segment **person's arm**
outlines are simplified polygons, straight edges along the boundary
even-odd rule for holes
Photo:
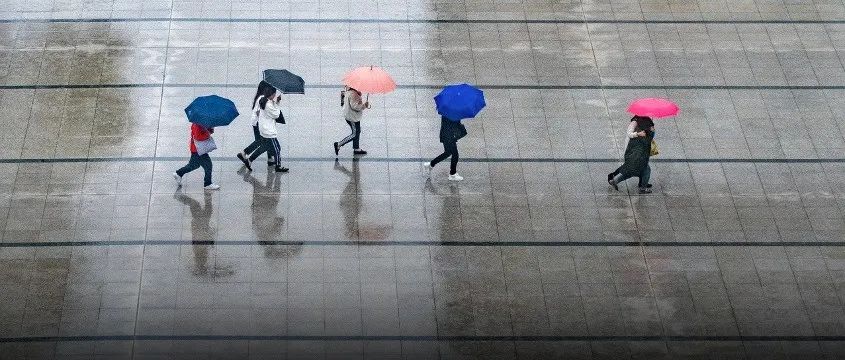
[[[357,112],[359,112],[365,109],[366,108],[366,104],[362,101],[361,96],[356,93],[352,92],[351,96],[347,96],[347,101],[349,102],[350,106],[351,109]]]
[[[627,137],[632,139],[640,136],[639,134],[636,130],[637,125],[636,121],[630,121],[627,130]]]
[[[281,108],[278,102],[277,102],[273,100],[267,102],[265,106],[264,111],[266,111],[268,115],[271,119],[277,119],[280,117],[281,113]]]
[[[195,141],[203,141],[207,140],[211,137],[211,133],[206,129],[199,125],[193,123],[192,128],[192,136]]]

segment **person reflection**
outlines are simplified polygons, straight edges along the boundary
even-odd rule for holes
[[[390,226],[384,226],[359,224],[359,218],[363,207],[359,192],[360,186],[360,180],[359,159],[353,157],[352,164],[352,170],[350,171],[336,159],[334,169],[344,174],[349,177],[349,181],[345,187],[339,203],[343,214],[345,229],[345,235],[347,239],[371,241],[372,240],[383,240],[387,238],[390,230]]]
[[[219,264],[215,261],[213,264],[209,265],[209,252],[214,243],[214,230],[211,228],[210,223],[213,211],[212,200],[212,194],[208,192],[204,192],[204,204],[200,204],[200,202],[181,192],[174,193],[174,198],[183,204],[188,206],[191,214],[192,250],[194,254],[194,264],[193,275],[200,277],[221,277],[233,275],[234,271],[230,265]]]
[[[452,217],[455,211],[460,211],[459,207],[456,208],[454,204],[459,195],[459,190],[457,185],[453,183],[448,184],[449,191],[448,195],[438,191],[434,186],[430,178],[425,180],[425,190],[434,195],[440,197],[444,197],[441,201],[441,207],[439,223],[439,241],[443,242],[450,241],[464,241],[462,227],[459,220],[456,222]]]
[[[281,184],[281,178],[278,174],[268,171],[263,184],[253,176],[251,172],[243,172],[243,180],[253,186],[251,210],[252,214],[252,226],[259,243],[264,249],[265,257],[274,259],[288,257],[299,251],[299,246],[278,245],[284,225],[284,217],[278,216],[277,209]]]

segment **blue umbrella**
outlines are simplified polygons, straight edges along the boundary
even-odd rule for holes
[[[466,118],[473,118],[486,106],[483,91],[468,84],[459,84],[455,85],[447,85],[439,94],[434,97],[438,113],[450,120],[455,121],[459,121]]]
[[[185,112],[190,122],[200,125],[206,128],[210,128],[229,125],[239,114],[234,103],[230,100],[216,95],[197,97],[189,106],[185,108]]]

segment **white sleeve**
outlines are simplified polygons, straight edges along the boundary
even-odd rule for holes
[[[271,119],[278,119],[281,113],[281,109],[280,106],[273,101],[272,100],[268,100],[265,106],[264,110]]]
[[[636,129],[637,124],[636,121],[630,121],[630,122],[627,129],[627,137],[630,138],[637,138],[638,136]]]

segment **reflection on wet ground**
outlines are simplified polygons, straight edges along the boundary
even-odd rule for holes
[[[0,359],[327,358],[405,359],[466,358],[841,358],[845,333],[843,265],[845,240],[845,67],[840,59],[845,5],[832,3],[574,2],[525,1],[517,2],[276,2],[268,6],[219,0],[154,2],[1,2],[0,33]],[[199,173],[188,174],[179,190],[168,175],[187,157],[188,129],[183,110],[193,97],[213,93],[235,100],[240,109],[247,109],[261,68],[287,68],[306,78],[306,95],[285,95],[280,141],[291,173],[275,174],[258,161],[248,173],[233,156],[254,136],[245,117],[218,131],[213,173],[220,192],[203,192]],[[681,105],[682,115],[656,123],[661,153],[652,163],[654,194],[640,197],[634,189],[609,190],[605,177],[623,153],[627,101],[648,96],[670,97]],[[488,105],[480,117],[467,122],[469,135],[460,142],[464,183],[449,183],[442,167],[428,178],[419,164],[442,150],[432,98],[442,84],[465,81],[483,85]],[[365,115],[362,138],[368,157],[334,159],[331,144],[348,131],[337,105],[338,80],[347,69],[363,64],[381,64],[401,86],[392,94],[370,96],[374,108]]]

